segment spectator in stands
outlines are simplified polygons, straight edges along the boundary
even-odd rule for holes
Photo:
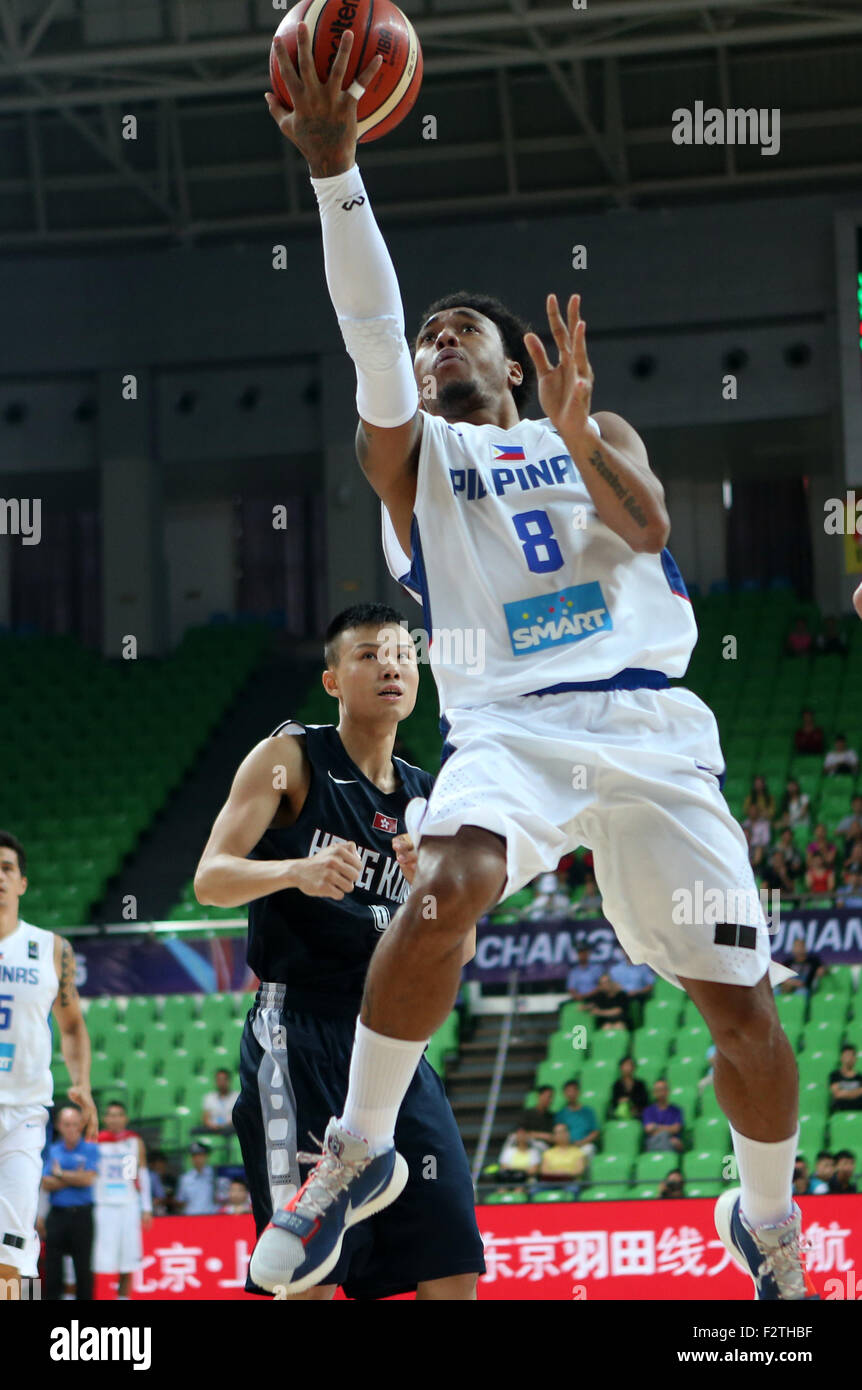
[[[765,778],[757,774],[752,780],[751,788],[743,803],[743,827],[746,831],[749,842],[752,846],[768,846],[772,836],[772,822],[775,816],[775,798],[770,794]]]
[[[831,616],[826,618],[822,629],[815,638],[814,647],[816,655],[826,655],[831,654],[846,655],[848,648],[847,640],[841,633],[836,616]]]
[[[761,875],[764,886],[772,892],[791,894],[795,891],[795,882],[787,867],[784,856],[779,848],[772,852],[767,862],[761,869]]]
[[[631,1029],[631,1003],[627,994],[615,979],[606,972],[600,976],[598,989],[586,1007],[593,1016],[598,1028],[613,1029]]]
[[[780,987],[781,993],[800,993],[806,995],[813,991],[826,972],[826,968],[819,956],[809,952],[804,937],[794,937],[791,950],[782,963],[797,972],[795,976],[783,982]]]
[[[801,754],[823,754],[824,736],[822,727],[815,724],[813,711],[809,708],[802,710],[800,727],[795,731],[794,740],[796,751]]]
[[[243,1180],[233,1179],[230,1183],[227,1202],[220,1209],[223,1214],[238,1215],[249,1214],[252,1210],[247,1186]]]
[[[836,734],[833,750],[828,751],[824,760],[824,774],[828,776],[841,775],[855,777],[858,771],[859,763],[858,754],[849,746],[845,734]]]
[[[670,1172],[661,1182],[658,1194],[659,1198],[679,1199],[685,1196],[681,1170],[677,1169]]]
[[[803,860],[794,842],[792,831],[787,827],[781,832],[776,847],[782,854],[788,871],[794,881],[803,873]]]
[[[829,840],[826,825],[820,821],[815,828],[814,837],[807,847],[806,858],[807,867],[811,867],[812,859],[815,854],[820,854],[824,866],[830,868],[834,866],[837,854],[837,847],[834,842]]]
[[[806,1159],[798,1154],[795,1161],[793,1176],[792,1192],[796,1196],[807,1195],[810,1191],[811,1175]]]
[[[842,875],[843,882],[852,889],[858,888],[862,877],[862,838],[851,842],[843,868]]]
[[[786,640],[786,650],[788,655],[804,656],[810,652],[813,644],[813,638],[808,626],[805,616],[799,616],[795,621],[794,626]]]
[[[640,1119],[642,1112],[649,1104],[649,1097],[644,1082],[635,1076],[635,1064],[632,1056],[625,1056],[619,1063],[619,1077],[615,1080],[611,1095],[610,1112],[615,1119]]]
[[[857,1187],[854,1180],[855,1174],[855,1155],[847,1149],[838,1151],[835,1155],[835,1172],[829,1184],[830,1193],[840,1194],[857,1193]]]
[[[805,875],[805,883],[810,894],[829,894],[835,891],[835,873],[833,869],[824,864],[821,853],[813,853],[810,858],[810,864]]]
[[[829,1077],[830,1092],[833,1111],[862,1111],[862,1076],[857,1069],[857,1057],[856,1048],[848,1043],[841,1048],[839,1068],[833,1071]]]
[[[829,1192],[831,1181],[835,1173],[835,1157],[827,1151],[821,1151],[817,1156],[815,1171],[810,1190],[815,1195],[822,1195]]]
[[[623,950],[621,960],[614,962],[607,974],[621,986],[630,1000],[639,1000],[644,1003],[652,996],[656,977],[653,971],[645,964],[634,964],[628,954]]]
[[[518,1121],[518,1129],[525,1129],[532,1142],[551,1143],[555,1116],[552,1106],[554,1095],[554,1087],[547,1085],[539,1088],[535,1106],[531,1108],[525,1108]]]
[[[538,1173],[545,1150],[539,1145],[532,1141],[526,1129],[521,1127],[508,1137],[501,1150],[499,1160],[500,1179],[522,1180],[526,1177],[535,1177]]]
[[[552,1144],[542,1155],[539,1173],[540,1179],[571,1182],[583,1176],[587,1167],[587,1158],[582,1148],[571,1140],[566,1124],[561,1123],[555,1126]]]
[[[600,911],[602,900],[592,870],[586,870],[584,877],[584,890],[576,906],[577,914],[586,915]]]
[[[153,1214],[159,1216],[172,1215],[177,1182],[176,1174],[170,1169],[166,1155],[159,1150],[150,1155],[149,1165]]]
[[[579,1145],[588,1159],[593,1156],[599,1135],[599,1128],[596,1115],[592,1108],[581,1104],[579,1082],[572,1080],[564,1086],[565,1105],[556,1115],[556,1125],[564,1124],[567,1128],[571,1140]]]
[[[856,793],[851,800],[851,812],[839,822],[836,828],[837,834],[843,838],[845,843],[845,851],[852,842],[858,838],[862,838],[862,795]]]
[[[570,908],[570,900],[561,875],[555,872],[547,872],[540,875],[535,882],[535,895],[526,914],[526,920],[537,920],[554,918],[567,915]]]
[[[590,960],[590,946],[585,942],[581,942],[577,949],[578,963],[570,970],[566,980],[566,987],[571,998],[576,1001],[584,1008],[588,1002],[596,993],[602,973],[601,967]]]
[[[208,1164],[209,1150],[203,1143],[195,1142],[190,1145],[189,1151],[192,1162],[192,1168],[184,1172],[180,1177],[176,1193],[175,1208],[184,1215],[202,1215],[217,1214],[218,1208],[215,1198],[215,1170]]]
[[[239,1094],[238,1090],[232,1090],[230,1072],[224,1068],[218,1068],[215,1073],[215,1090],[206,1094],[203,1101],[201,1126],[195,1132],[206,1131],[223,1135],[233,1134],[232,1111]]]
[[[646,1151],[682,1151],[682,1142],[683,1114],[679,1107],[669,1104],[669,1088],[666,1079],[659,1079],[654,1083],[653,1090],[654,1102],[645,1109],[641,1117],[644,1130]]]
[[[788,779],[782,801],[779,815],[775,823],[776,829],[781,830],[792,829],[798,826],[807,826],[810,819],[810,798],[801,788],[799,782],[794,779]]]

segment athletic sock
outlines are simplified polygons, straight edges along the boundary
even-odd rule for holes
[[[354,1047],[351,1060],[348,1091],[343,1113],[337,1122],[352,1134],[366,1141],[372,1154],[377,1154],[393,1146],[397,1115],[425,1048],[426,1042],[398,1040],[381,1035],[367,1028],[357,1019]]]
[[[732,1141],[737,1161],[741,1188],[741,1210],[750,1226],[777,1224],[790,1216],[793,1208],[793,1173],[800,1130],[786,1140],[770,1143],[753,1140],[738,1134],[731,1125]]]

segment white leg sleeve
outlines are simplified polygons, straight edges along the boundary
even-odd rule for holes
[[[410,420],[419,407],[419,393],[413,370],[412,356],[405,337],[405,322],[398,278],[375,218],[357,165],[349,171],[327,178],[311,178],[321,217],[327,283],[345,344],[357,370],[357,408],[361,418],[379,427],[392,428]]]

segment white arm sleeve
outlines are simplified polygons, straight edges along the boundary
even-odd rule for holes
[[[410,421],[420,405],[411,352],[405,338],[405,320],[399,285],[391,258],[374,215],[357,165],[347,172],[327,178],[311,178],[321,216],[326,279],[345,345],[357,368],[357,408],[361,418],[379,427],[392,428]]]

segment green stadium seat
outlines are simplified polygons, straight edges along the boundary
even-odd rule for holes
[[[843,1148],[848,1149],[857,1156],[857,1160],[862,1158],[862,1111],[833,1112],[829,1123],[830,1145],[833,1152]]]
[[[623,1189],[611,1187],[604,1187],[599,1185],[582,1188],[579,1197],[579,1201],[609,1201],[618,1200],[627,1194]]]
[[[811,1167],[813,1167],[817,1152],[825,1147],[826,1124],[822,1115],[816,1113],[812,1115],[800,1115],[799,1124],[800,1133],[797,1151],[805,1156],[809,1161]]]
[[[806,1054],[826,1053],[831,1057],[838,1058],[844,1035],[844,1026],[842,1021],[831,1018],[817,1022],[807,1024],[804,1031],[804,1050]],[[838,1065],[836,1060],[833,1065]]]
[[[723,1170],[727,1155],[727,1151],[709,1150],[698,1150],[681,1155],[681,1166],[684,1178],[686,1182],[690,1179],[696,1179],[706,1181],[720,1182],[723,1176]]]
[[[484,1203],[490,1205],[498,1205],[521,1204],[526,1203],[529,1199],[526,1193],[520,1190],[516,1189],[508,1192],[504,1191],[493,1192],[483,1198]]]
[[[687,1180],[683,1188],[686,1198],[702,1198],[715,1199],[719,1197],[725,1189],[725,1185],[720,1182],[713,1182],[697,1179],[689,1183]]]
[[[227,1021],[235,1017],[235,1002],[232,994],[223,993],[205,994],[201,1002],[199,1018],[215,1033],[219,1033],[226,1027]]]
[[[708,1117],[716,1117],[725,1118],[719,1105],[713,1085],[709,1084],[703,1088],[699,1095],[699,1110],[701,1118]],[[690,1117],[686,1117],[687,1122]]]
[[[91,1059],[90,1081],[92,1090],[101,1089],[110,1083],[113,1074],[110,1057],[104,1052],[93,1052]]]
[[[135,1092],[145,1087],[154,1077],[154,1067],[150,1058],[143,1050],[137,1050],[125,1055],[122,1064],[122,1075],[131,1091]]]
[[[723,1153],[731,1153],[731,1141],[729,1125],[727,1119],[722,1115],[702,1116],[695,1120],[691,1128],[693,1149],[699,1151],[715,1151],[720,1148]]]
[[[655,1081],[664,1076],[667,1064],[665,1058],[658,1055],[642,1057],[636,1058],[635,1069],[635,1077],[643,1082],[650,1096],[652,1095],[652,1089]]]
[[[659,1182],[665,1178],[669,1172],[680,1166],[681,1155],[674,1152],[655,1152],[639,1154],[635,1160],[634,1176],[637,1183]]]
[[[611,1030],[602,1028],[596,1031],[590,1030],[589,1036],[590,1042],[590,1061],[607,1061],[614,1064],[615,1072],[622,1057],[627,1056],[630,1045],[630,1036],[627,1030]]]
[[[676,1026],[683,1007],[683,994],[677,990],[677,998],[654,998],[648,1001],[644,1008],[643,1026],[650,1029],[673,1030]]]
[[[561,1032],[556,1032],[550,1035],[548,1042],[547,1060],[560,1062],[571,1068],[577,1059],[573,1056],[572,1035]]]
[[[634,1154],[626,1155],[608,1152],[594,1156],[590,1164],[589,1174],[591,1182],[606,1184],[618,1181],[624,1183],[628,1181],[633,1165]],[[622,1187],[618,1190],[622,1192]]]
[[[650,1026],[639,1029],[632,1039],[632,1053],[639,1061],[654,1057],[664,1060],[667,1056],[674,1035],[668,1028]]]
[[[631,1119],[629,1120],[610,1120],[603,1127],[601,1137],[603,1152],[607,1155],[612,1154],[616,1157],[632,1158],[640,1151],[643,1134],[642,1126],[639,1120]]]
[[[579,1067],[575,1064],[569,1065],[560,1061],[551,1061],[545,1060],[538,1065],[536,1075],[536,1086],[540,1087],[548,1085],[553,1086],[556,1091],[561,1091],[564,1084],[568,1081],[576,1078]]]
[[[531,1203],[557,1203],[570,1202],[574,1199],[572,1192],[565,1189],[540,1189],[532,1193],[531,1198]]]
[[[176,1052],[176,1045],[172,1030],[159,1020],[151,1023],[145,1034],[141,1039],[141,1050],[145,1051],[157,1071],[164,1071],[164,1062]]]
[[[171,1088],[165,1078],[157,1078],[148,1082],[142,1089],[137,1105],[136,1114],[138,1119],[151,1119],[171,1114],[173,1107],[171,1092]]]
[[[659,1195],[659,1184],[647,1182],[632,1184],[623,1195],[628,1200],[632,1199],[637,1200],[651,1200],[656,1199]]]
[[[139,1045],[139,1041],[147,1032],[154,1019],[154,999],[150,996],[133,996],[128,999],[121,1019],[128,1029],[136,1045]]]
[[[706,1062],[700,1057],[677,1055],[668,1059],[665,1070],[665,1075],[671,1086],[695,1087],[707,1069]]]
[[[196,996],[184,994],[173,994],[165,997],[159,1017],[164,1023],[178,1034],[182,1034],[196,1017],[197,1001]]]
[[[788,1034],[793,1030],[798,1033],[805,1023],[806,999],[797,993],[791,995],[779,995],[776,999],[776,1006],[779,1018],[783,1027]]]
[[[800,1072],[799,1094],[800,1113],[813,1114],[823,1113],[824,1120],[829,1107],[830,1098],[828,1086],[819,1076],[810,1080],[804,1079]]]

